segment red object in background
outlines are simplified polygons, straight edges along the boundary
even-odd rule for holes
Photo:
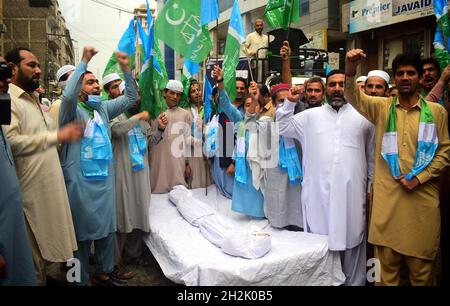
[[[38,92],[40,94],[44,94],[45,93],[45,89],[41,87],[37,89],[36,88],[36,92]]]

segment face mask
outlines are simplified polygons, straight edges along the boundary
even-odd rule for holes
[[[61,81],[63,82],[59,82],[59,87],[64,91],[67,85],[67,81]]]
[[[7,93],[2,93],[4,94],[0,94],[0,125],[10,125],[11,121],[11,99],[9,94]]]
[[[88,100],[86,103],[87,105],[95,110],[98,110],[101,106],[103,101],[103,97],[100,95],[90,95],[88,96]]]

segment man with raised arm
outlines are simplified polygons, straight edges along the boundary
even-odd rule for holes
[[[85,47],[82,59],[71,77],[63,94],[60,110],[59,121],[60,126],[75,120],[85,122],[86,129],[82,141],[77,143],[62,145],[61,161],[67,188],[78,244],[78,250],[74,255],[81,263],[81,285],[89,285],[89,257],[92,241],[95,245],[96,269],[96,281],[101,284],[112,285],[109,275],[113,271],[114,261],[114,237],[116,230],[115,183],[111,139],[111,131],[109,122],[133,106],[137,99],[137,89],[128,64],[129,60],[127,54],[121,53],[116,54],[118,62],[125,75],[126,89],[126,94],[113,100],[103,102],[100,86],[97,79],[91,72],[87,71],[87,65],[98,52],[94,47]]]
[[[434,281],[433,271],[439,245],[440,223],[438,180],[449,162],[450,144],[447,126],[447,113],[441,105],[425,101],[418,93],[417,89],[423,74],[423,66],[419,56],[399,55],[393,61],[393,73],[400,97],[396,98],[370,97],[354,87],[354,78],[357,67],[366,56],[363,50],[357,49],[348,51],[346,61],[346,98],[359,112],[376,126],[376,137],[374,195],[369,231],[369,242],[375,246],[375,256],[381,266],[381,278],[377,284],[399,286],[401,265],[405,262],[409,271],[409,278],[412,285],[432,285]]]

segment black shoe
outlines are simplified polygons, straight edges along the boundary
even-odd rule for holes
[[[294,232],[302,232],[305,231],[301,228],[297,226],[293,225],[288,225],[290,226],[285,227],[286,230]]]

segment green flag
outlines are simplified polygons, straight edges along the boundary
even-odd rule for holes
[[[243,26],[242,19],[239,8],[237,0],[235,0],[231,16],[229,29],[228,32],[225,50],[225,55],[223,65],[224,79],[224,83],[225,89],[231,101],[234,101],[237,95],[236,90],[236,68],[239,62],[241,46],[245,41],[245,34]]]
[[[152,56],[145,62],[139,81],[139,87],[141,91],[141,110],[149,112],[151,118],[155,119],[164,111],[168,109],[161,92],[166,86],[168,81],[168,77],[163,60],[162,55],[157,42],[158,41],[155,37],[155,43],[152,49]]]
[[[155,23],[155,35],[182,56],[194,62],[200,63],[206,58],[212,49],[212,43],[208,29],[206,25],[202,27],[200,23],[201,0],[168,0],[159,14]]]
[[[434,42],[435,56],[439,64],[442,71],[450,64],[450,52],[449,54],[450,46],[450,39],[449,41],[450,33],[450,24],[448,11],[447,0],[434,0],[434,10],[436,15],[437,21],[437,27]]]
[[[290,23],[294,23],[298,22],[299,18],[299,0],[269,0],[265,12],[265,17],[271,28],[280,28],[287,29]]]

